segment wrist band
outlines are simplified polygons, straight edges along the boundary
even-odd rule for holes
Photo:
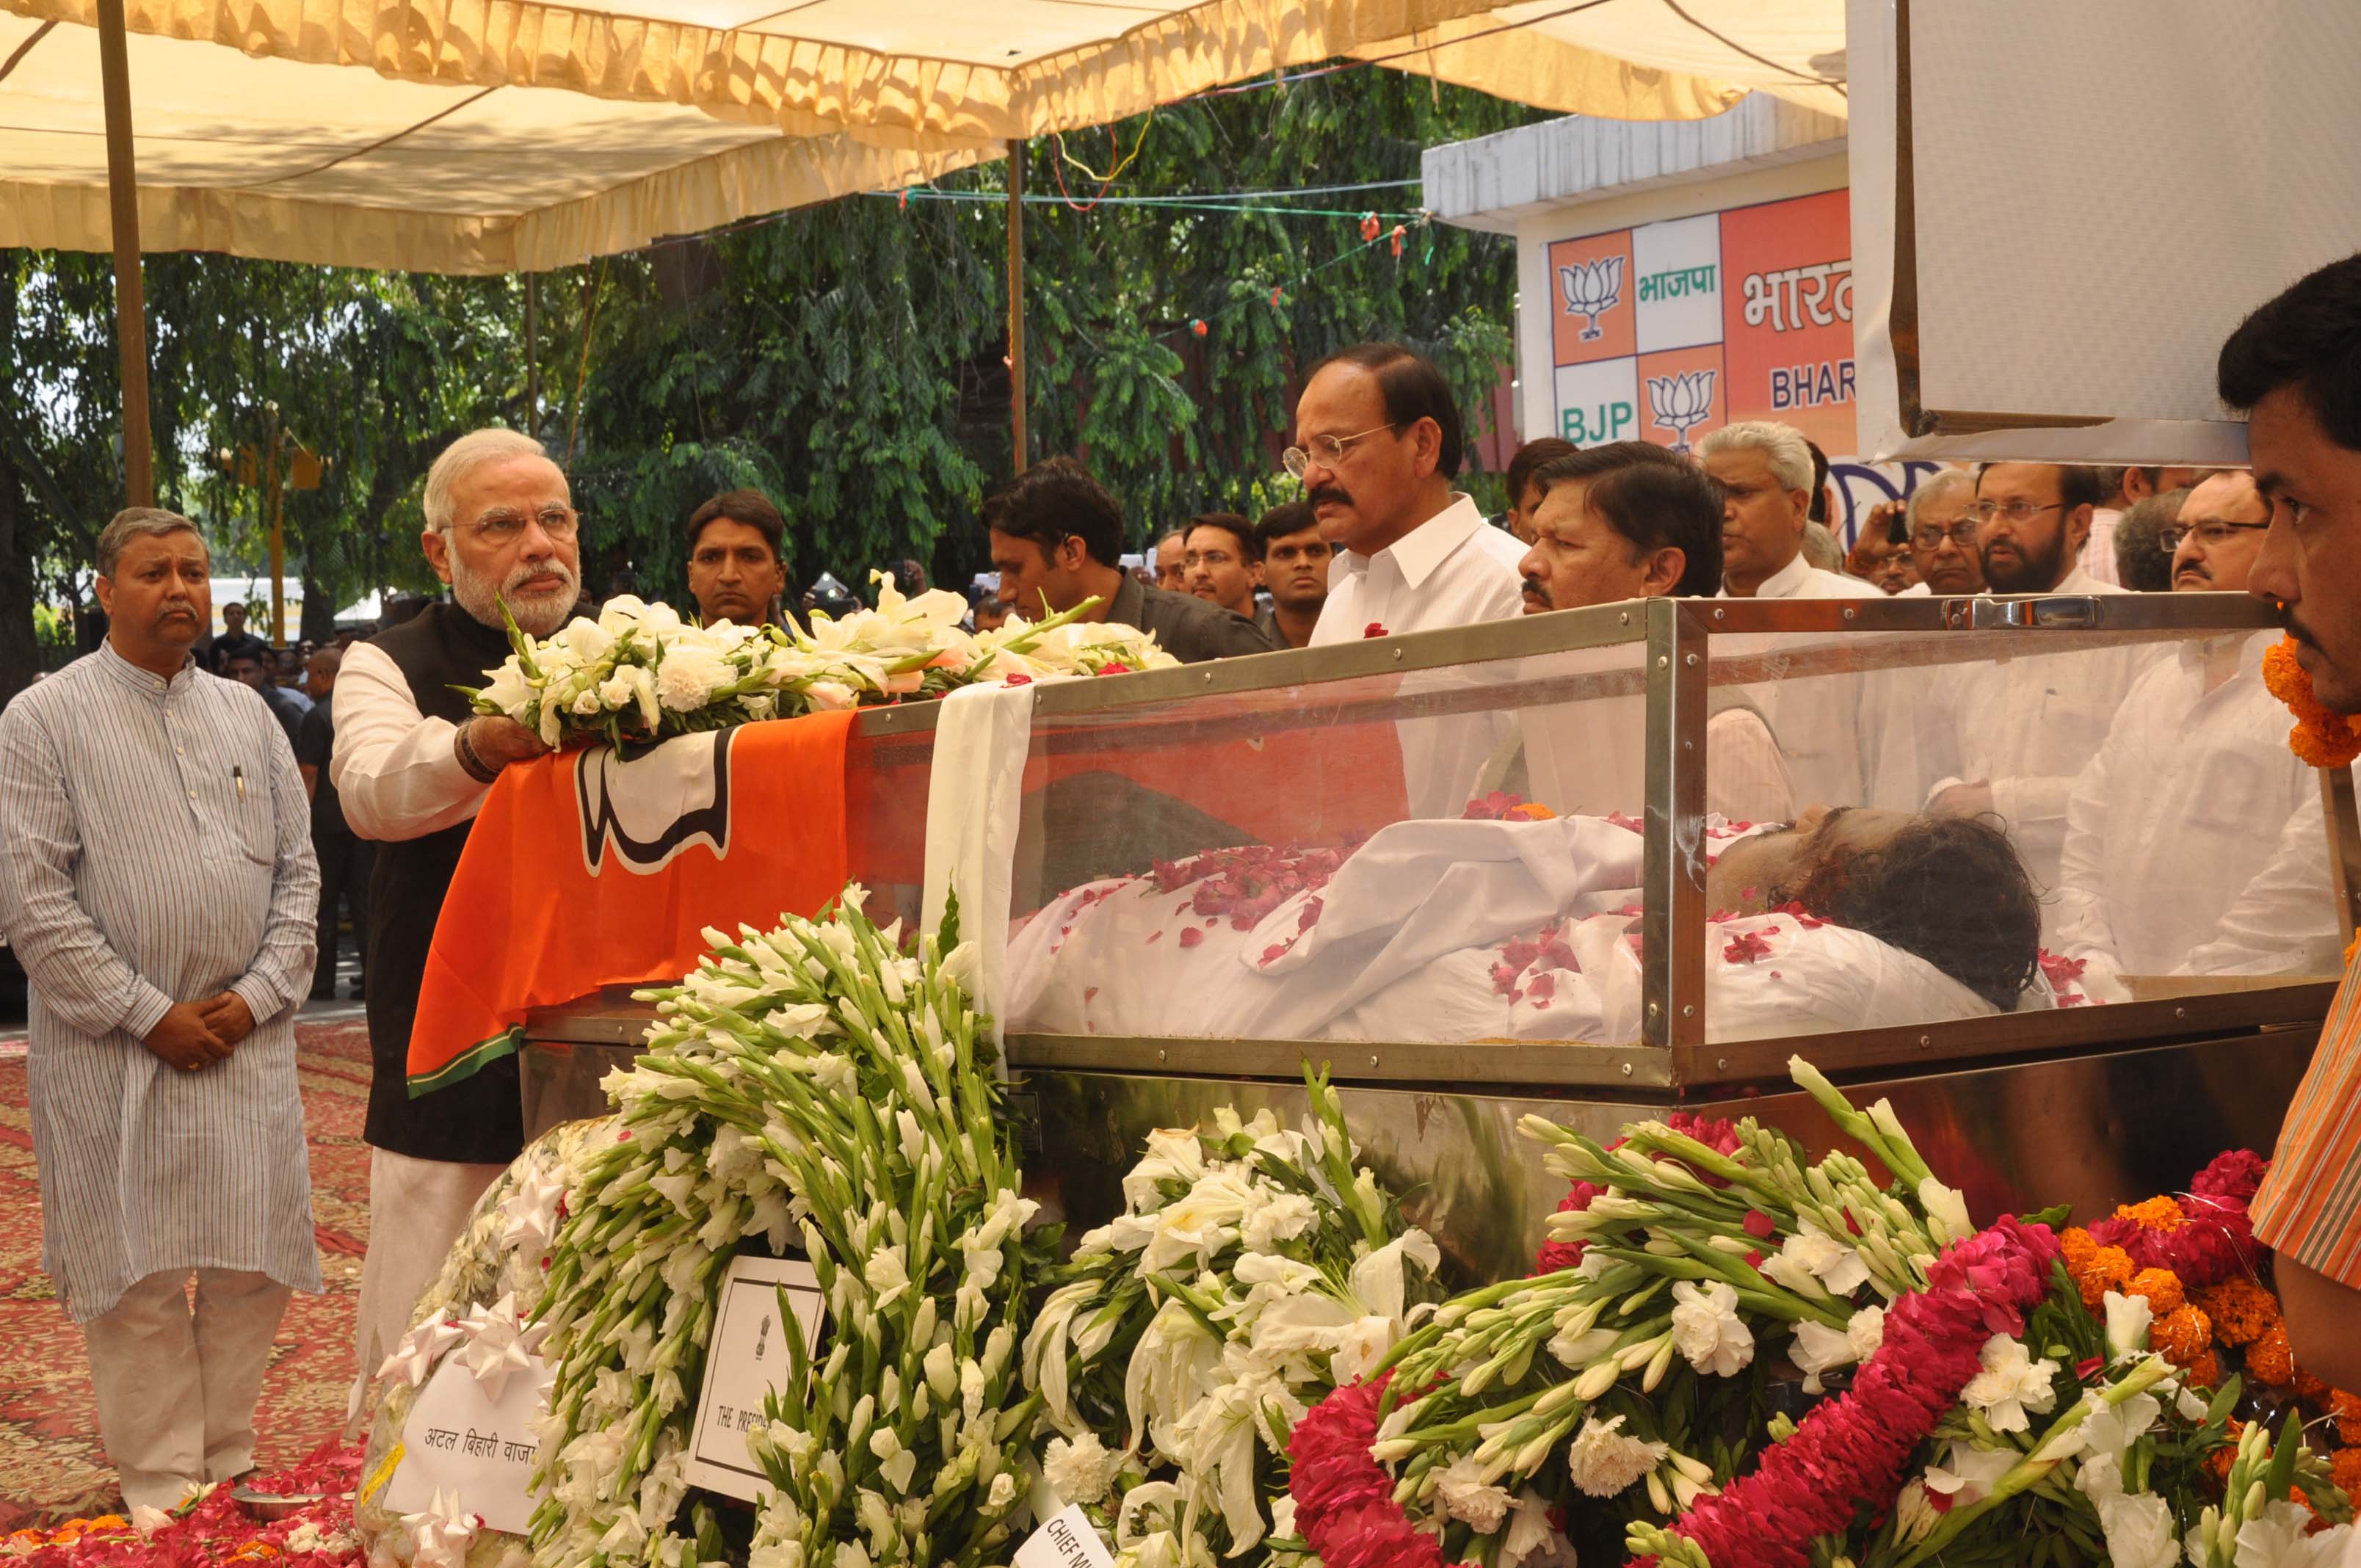
[[[499,771],[489,766],[476,753],[468,739],[469,724],[461,724],[456,731],[456,755],[463,770],[477,782],[489,785],[496,782]]]

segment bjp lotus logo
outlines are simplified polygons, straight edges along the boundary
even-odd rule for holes
[[[1603,336],[1598,319],[1620,302],[1625,258],[1616,255],[1598,258],[1589,262],[1563,265],[1558,269],[1558,277],[1568,313],[1587,317],[1588,323],[1579,335],[1586,342]]]
[[[1675,432],[1674,451],[1688,451],[1688,432],[1710,418],[1716,371],[1712,368],[1701,368],[1684,373],[1645,378],[1653,422]]]

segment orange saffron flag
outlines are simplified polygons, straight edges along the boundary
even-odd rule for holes
[[[427,960],[407,1058],[412,1098],[448,1086],[519,1048],[525,1013],[619,984],[671,983],[693,970],[707,948],[704,928],[772,927],[783,913],[812,916],[843,887],[849,873],[844,756],[854,714],[844,710],[675,738],[626,762],[601,745],[507,768],[477,818],[444,904]]]

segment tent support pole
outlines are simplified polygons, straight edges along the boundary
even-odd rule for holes
[[[137,203],[123,0],[97,0],[104,112],[106,135],[120,363],[126,497],[128,506],[153,507],[155,494]]]
[[[1028,460],[1027,420],[1027,372],[1025,341],[1023,217],[1025,141],[1020,138],[1008,141],[1007,209],[1008,348],[1014,473],[1025,473]]]
[[[524,275],[524,323],[526,405],[524,411],[524,432],[530,437],[538,440],[538,406],[539,402],[537,274],[529,272]]]

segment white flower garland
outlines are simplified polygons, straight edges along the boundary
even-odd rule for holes
[[[536,1479],[547,1494],[534,1519],[535,1560],[548,1567],[719,1561],[724,1554],[715,1520],[701,1506],[679,1534],[692,1391],[701,1376],[718,1286],[741,1240],[761,1237],[774,1255],[799,1238],[825,1294],[827,1315],[815,1365],[791,1333],[791,1383],[748,1441],[770,1481],[752,1540],[752,1568],[859,1568],[1001,1563],[1025,1517],[1017,1478],[1035,1408],[1018,1385],[1017,1338],[1029,1280],[1050,1259],[1053,1237],[1025,1234],[1030,1215],[992,1066],[992,1048],[965,986],[972,948],[900,950],[898,925],[881,930],[859,915],[857,886],[826,916],[732,939],[707,931],[715,951],[680,987],[640,993],[659,1003],[646,1056],[607,1083],[620,1111],[620,1139],[596,1154],[573,1191],[540,1311],[555,1375]]]
[[[1042,1399],[1042,1478],[1061,1503],[1093,1505],[1112,1523],[1123,1568],[1209,1568],[1292,1535],[1282,1466],[1291,1424],[1326,1392],[1364,1374],[1405,1333],[1418,1304],[1438,1299],[1439,1250],[1422,1232],[1404,1226],[1398,1204],[1356,1160],[1337,1097],[1323,1077],[1307,1077],[1313,1113],[1294,1132],[1266,1109],[1248,1121],[1224,1106],[1208,1135],[1187,1129],[1150,1133],[1145,1157],[1123,1180],[1126,1212],[1082,1238],[1026,1338],[1026,1378]]]
[[[1079,620],[1096,600],[1034,624],[1014,616],[994,631],[972,635],[959,628],[968,605],[960,596],[938,589],[906,599],[883,573],[875,574],[878,606],[838,620],[813,611],[808,629],[690,624],[668,606],[625,595],[609,600],[596,619],[577,618],[545,640],[530,637],[508,620],[511,654],[471,696],[478,713],[511,718],[555,747],[571,737],[593,735],[621,745],[779,717],[934,696],[971,684],[1128,672],[1177,664],[1149,633],[1125,626]]]

